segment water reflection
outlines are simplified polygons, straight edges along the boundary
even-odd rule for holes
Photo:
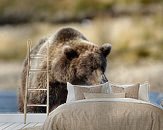
[[[18,101],[17,92],[15,91],[0,91],[0,113],[13,113],[18,112]],[[163,98],[163,93],[155,92],[150,92],[150,102],[154,103],[152,104],[160,105],[160,102]]]

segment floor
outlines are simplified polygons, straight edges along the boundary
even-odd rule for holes
[[[27,115],[26,122],[28,123],[24,124],[24,114],[22,113],[3,113],[5,114],[0,114],[0,130],[17,130],[26,128],[39,126],[43,125],[43,124],[47,117],[47,114],[43,113],[28,113]]]
[[[36,123],[26,123],[28,124],[20,123],[0,123],[0,130],[17,130],[26,128],[30,127],[34,127],[43,125],[43,123],[38,123],[34,122]]]

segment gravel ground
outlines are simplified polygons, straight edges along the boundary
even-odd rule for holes
[[[117,63],[110,63],[108,68],[107,69],[106,74],[108,78],[111,82],[122,84],[133,83],[139,82],[142,83],[145,81],[149,81],[151,88],[150,86],[151,91],[159,92],[163,92],[163,79],[162,81],[163,73],[163,63],[151,64],[149,63],[148,65],[147,63],[139,65],[128,65]],[[0,90],[13,90],[17,89],[20,85],[20,77],[22,69],[22,63],[20,62],[0,62]]]
[[[0,90],[11,90],[15,89],[13,90],[17,89],[20,84],[20,78],[22,67],[22,63],[16,62],[0,62]]]
[[[150,84],[150,90],[152,91],[159,92],[163,92],[163,79],[162,81],[163,73],[163,63],[156,63],[153,62],[149,63],[145,63],[137,65],[127,65],[116,63],[110,64],[109,70],[107,74],[108,74],[107,76],[111,82],[122,84],[133,83],[142,83],[146,81],[148,81]]]

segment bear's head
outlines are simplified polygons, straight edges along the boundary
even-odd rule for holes
[[[69,82],[73,84],[81,85],[85,85],[98,84],[103,83],[108,81],[104,73],[107,65],[107,57],[109,54],[111,50],[111,45],[109,44],[105,44],[101,46],[98,46],[89,42],[86,41],[78,43],[75,42],[79,42],[78,40],[76,41],[72,41],[74,42],[70,45],[67,45],[63,47],[60,55],[55,61],[52,66],[52,70],[54,74],[54,79],[61,83],[64,83]]]

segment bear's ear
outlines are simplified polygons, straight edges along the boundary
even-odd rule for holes
[[[64,49],[64,53],[66,57],[70,60],[72,60],[74,58],[78,57],[78,53],[72,48],[68,46],[67,45]]]
[[[108,55],[109,55],[111,51],[112,46],[110,45],[112,44],[106,43],[102,45],[100,49],[102,53],[106,58],[107,56]]]

